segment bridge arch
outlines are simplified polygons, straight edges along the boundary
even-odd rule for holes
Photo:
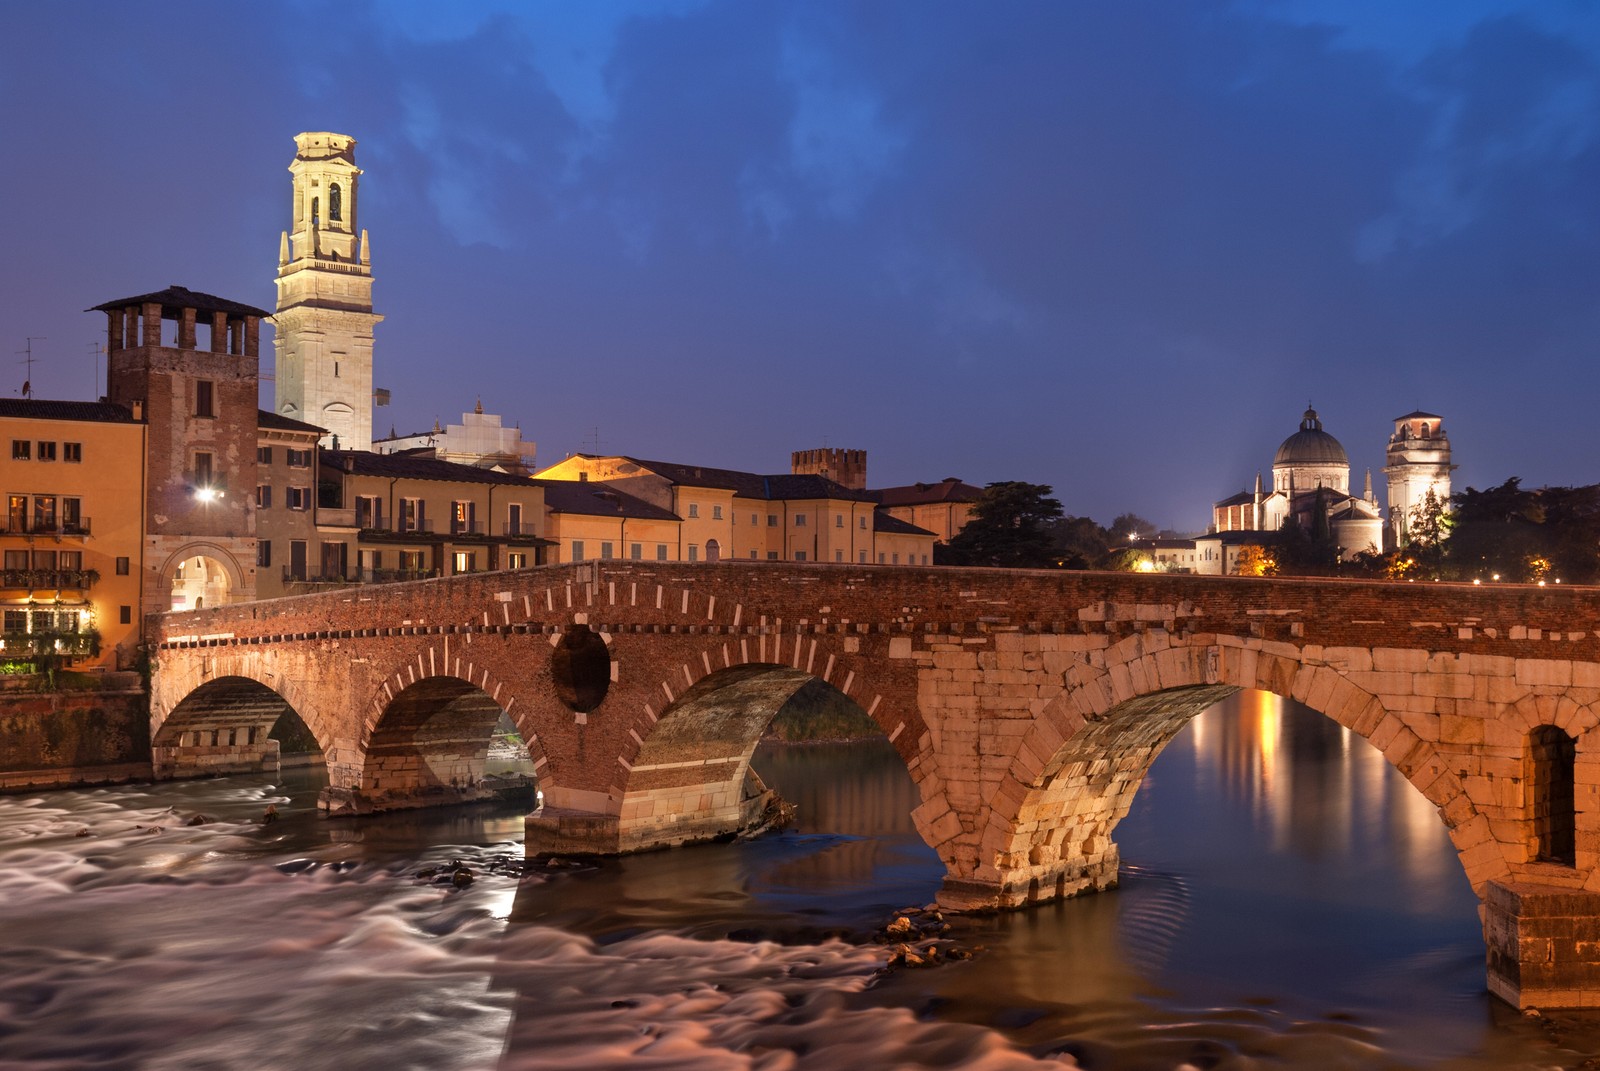
[[[1511,867],[1492,836],[1488,818],[1437,749],[1373,694],[1345,677],[1338,666],[1302,660],[1300,650],[1279,645],[1273,653],[1239,643],[1203,642],[1177,648],[1161,638],[1136,636],[1115,644],[1067,672],[1067,685],[1042,711],[1026,735],[989,807],[971,877],[953,873],[941,898],[955,906],[1012,906],[1115,885],[1119,858],[1112,836],[1156,756],[1191,719],[1217,701],[1243,689],[1258,689],[1295,701],[1329,717],[1367,741],[1438,809],[1474,889],[1511,878]]]
[[[169,708],[153,719],[152,766],[157,779],[201,776],[277,769],[279,744],[269,736],[274,726],[283,715],[289,712],[307,722],[303,709],[289,697],[296,691],[290,681],[286,690],[262,682],[229,666],[219,666],[216,673],[204,681],[197,681]],[[327,749],[326,739],[307,723],[321,748]]]
[[[861,657],[857,645],[826,634],[780,633],[693,646],[683,661],[674,661],[666,675],[653,680],[628,735],[633,744],[621,757],[619,831],[622,847],[687,843],[761,825],[774,800],[749,763],[765,730],[785,703],[808,682],[820,681],[857,703],[890,739],[915,775],[929,757],[918,750],[928,743],[915,702],[915,673]]]

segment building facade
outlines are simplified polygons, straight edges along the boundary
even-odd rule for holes
[[[536,465],[536,444],[522,439],[520,427],[504,427],[501,415],[485,413],[480,399],[473,412],[463,414],[462,424],[450,424],[441,428],[436,421],[432,432],[401,436],[393,435],[373,441],[373,450],[382,453],[397,453],[427,449],[437,459],[497,470],[523,476],[531,475]]]
[[[1430,492],[1443,508],[1448,508],[1451,491],[1451,448],[1439,415],[1417,411],[1395,419],[1395,429],[1387,445],[1384,473],[1386,477],[1390,535],[1395,546],[1409,542],[1409,529],[1413,512],[1424,505]]]
[[[135,665],[139,640],[146,428],[127,408],[109,403],[0,398],[0,447],[9,461],[4,467],[6,512],[0,523],[0,626],[0,664],[21,669],[61,663],[88,669],[122,669]]]
[[[358,229],[359,179],[362,173],[355,163],[355,138],[336,133],[310,132],[296,135],[297,153],[289,168],[292,176],[292,228],[280,237],[275,323],[275,411],[280,415],[325,428],[324,447],[368,451],[372,441],[374,327],[383,318],[373,312],[370,252],[366,231]]]

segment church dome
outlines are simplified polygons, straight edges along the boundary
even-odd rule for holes
[[[1315,410],[1309,407],[1305,412],[1299,430],[1284,440],[1278,449],[1274,459],[1274,467],[1327,466],[1342,466],[1347,468],[1349,463],[1346,451],[1337,439],[1322,429],[1322,425]]]

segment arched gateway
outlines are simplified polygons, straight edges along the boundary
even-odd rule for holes
[[[1600,924],[1600,764],[1594,760],[1600,684],[1600,613],[1582,593],[1546,589],[841,566],[594,562],[272,601],[166,617],[159,640],[151,710],[163,774],[206,773],[207,718],[266,719],[252,704],[273,695],[299,712],[329,758],[329,806],[377,809],[469,797],[493,723],[504,711],[528,741],[546,804],[529,819],[529,850],[616,852],[676,844],[734,832],[757,821],[765,799],[748,758],[772,713],[803,683],[818,677],[857,701],[889,736],[919,789],[915,823],[948,869],[941,900],[958,909],[1008,908],[1107,887],[1117,880],[1116,827],[1156,754],[1192,716],[1230,692],[1251,687],[1303,702],[1367,740],[1437,807],[1484,907],[1492,988],[1511,1002],[1564,1004],[1569,993],[1600,992],[1600,950],[1573,935]]]

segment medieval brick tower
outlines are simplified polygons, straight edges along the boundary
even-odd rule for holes
[[[1388,488],[1389,527],[1396,544],[1402,546],[1409,541],[1408,529],[1412,511],[1423,504],[1429,491],[1447,508],[1451,492],[1451,449],[1439,415],[1417,411],[1395,419],[1395,430],[1387,445],[1385,474]]]
[[[383,318],[372,311],[372,281],[367,233],[358,229],[358,179],[362,173],[354,161],[355,138],[335,133],[309,132],[296,135],[297,154],[291,164],[293,229],[281,237],[277,281],[275,409],[279,414],[327,429],[324,446],[363,451],[371,449],[373,328]]]

